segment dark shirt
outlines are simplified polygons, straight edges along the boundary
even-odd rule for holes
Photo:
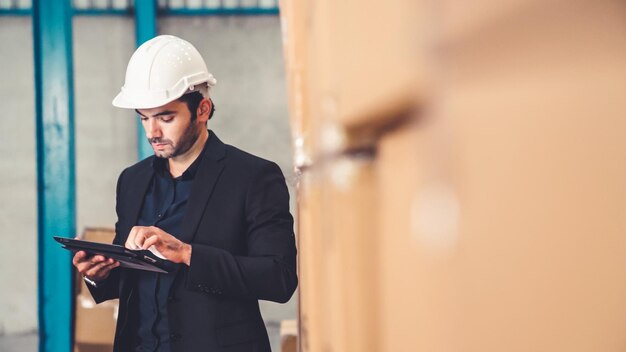
[[[167,159],[155,158],[153,164],[155,175],[145,197],[141,213],[138,222],[138,226],[155,226],[176,237],[180,235],[182,228],[182,222],[195,174],[201,159],[203,152],[199,156],[181,176],[173,178],[169,172]],[[167,274],[142,271],[136,271],[136,287],[138,294],[138,316],[139,320],[135,351],[149,351],[170,352],[170,337],[167,306],[170,290],[181,264],[170,263]]]

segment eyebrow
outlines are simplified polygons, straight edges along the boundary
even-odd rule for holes
[[[151,117],[158,117],[162,116],[171,115],[176,113],[175,111],[167,110],[165,110],[154,115]],[[150,117],[143,114],[137,109],[135,109],[135,112],[140,115],[144,117],[148,118]]]

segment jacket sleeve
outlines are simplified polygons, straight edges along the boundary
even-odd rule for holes
[[[246,195],[245,218],[247,231],[246,238],[248,251],[246,256],[236,256],[226,250],[206,245],[192,244],[192,255],[186,285],[187,289],[198,290],[218,295],[267,300],[282,303],[288,302],[297,286],[295,237],[293,230],[293,218],[289,211],[289,195],[282,172],[275,163],[267,163],[260,168],[249,187]]]
[[[120,267],[119,267],[112,270],[108,278],[101,282],[97,283],[97,287],[88,284],[87,286],[96,303],[100,303],[109,300],[119,298],[119,289]],[[120,236],[119,231],[120,207],[120,192],[122,180],[125,170],[120,175],[117,182],[116,191],[116,213],[118,220],[115,225],[115,237],[113,241],[114,244],[120,244],[119,241]]]
[[[112,270],[108,278],[103,281],[98,283],[96,288],[88,283],[87,286],[93,298],[96,303],[100,303],[109,300],[119,298],[119,292],[118,287],[120,270],[119,267]]]

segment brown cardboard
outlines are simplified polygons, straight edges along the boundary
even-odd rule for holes
[[[419,259],[420,251],[412,233],[414,199],[418,189],[426,175],[422,167],[426,162],[428,155],[425,150],[419,123],[416,119],[413,123],[389,132],[382,137],[378,146],[376,165],[376,181],[378,192],[378,210],[379,222],[377,232],[376,244],[379,251],[379,258],[377,270],[379,274],[379,326],[376,332],[379,336],[380,351],[404,351],[413,350],[420,351],[417,340],[423,337],[421,330],[433,331],[428,324],[436,324],[439,318],[435,311],[443,307],[433,307],[428,317],[420,317],[422,302],[427,298],[424,287],[439,279],[423,273],[428,271]],[[436,158],[445,156],[437,154]]]
[[[377,351],[377,269],[376,241],[375,187],[371,155],[337,158],[306,172],[301,183],[299,198],[299,229],[301,293],[300,307],[302,351]]]
[[[321,220],[322,202],[322,187],[317,174],[312,171],[308,171],[302,175],[298,185],[297,204],[297,222],[299,286],[299,315],[300,345],[301,351],[317,351],[322,348],[321,339],[321,332],[323,328],[323,320],[324,312],[321,293],[323,289],[323,274],[320,269],[324,256],[324,246],[323,239],[319,235],[323,227]]]
[[[429,82],[425,51],[428,45],[425,37],[417,36],[418,30],[428,22],[423,19],[430,10],[410,0],[395,0],[382,6],[378,3],[352,0],[342,1],[321,0],[317,1],[281,1],[281,21],[291,123],[296,167],[304,167],[312,165],[331,154],[336,154],[355,147],[370,146],[378,129],[392,123],[414,109],[419,96],[415,91],[428,92]]]
[[[626,187],[626,146],[623,95],[626,85],[626,56],[626,4],[618,1],[580,2],[548,2],[492,13],[458,25],[444,44],[446,68],[442,88],[429,115],[414,129],[393,131],[382,138],[378,155],[381,213],[381,283],[383,308],[381,312],[381,351],[621,351],[626,343],[626,316],[620,313],[626,303],[626,246]]]
[[[312,118],[308,103],[310,99],[308,84],[308,67],[307,62],[310,43],[307,33],[308,12],[306,10],[309,4],[305,1],[280,1],[280,13],[285,65],[290,123],[294,150],[294,161],[296,167],[301,168],[308,166],[311,162],[316,148],[317,120]]]
[[[84,240],[102,243],[112,243],[115,234],[114,230],[109,228],[91,228],[87,227],[84,231],[81,237]]]
[[[298,352],[298,325],[297,320],[283,320],[280,327],[281,345],[281,352]]]
[[[322,0],[309,2],[308,21],[307,82],[309,86],[311,116],[331,124],[337,124],[346,129],[349,135],[367,125],[382,125],[414,108],[417,90],[426,91],[427,81],[425,74],[425,38],[416,35],[421,27],[427,23],[422,17],[431,12],[422,8],[422,4],[409,0],[393,0],[382,6],[379,2],[351,0],[343,1]]]
[[[378,249],[376,245],[377,233],[377,194],[374,170],[373,155],[366,153],[362,155],[348,156],[335,159],[324,165],[324,172],[326,176],[323,220],[326,226],[322,234],[325,245],[323,266],[325,281],[323,296],[327,299],[324,306],[328,310],[325,337],[335,351],[354,351],[373,352],[378,351],[378,286]]]
[[[308,115],[319,124],[310,130],[322,142],[314,148],[312,167],[304,172],[299,197],[300,309],[302,351],[621,351],[625,345],[626,315],[615,313],[624,311],[626,292],[626,215],[626,151],[624,103],[626,68],[626,5],[620,1],[573,2],[524,0],[469,3],[445,0],[432,21],[436,51],[429,55],[441,65],[438,90],[429,96],[429,108],[404,121],[406,125],[380,127],[380,121],[394,121],[407,114],[409,81],[393,77],[411,76],[398,46],[402,39],[377,47],[388,27],[394,34],[394,19],[406,24],[402,5],[383,10],[376,19],[368,19],[375,33],[366,28],[364,19],[374,13],[373,3],[322,1],[308,2],[307,65]],[[342,139],[367,124],[378,130],[375,160],[363,160],[325,134],[329,125]],[[389,70],[391,79],[380,85],[362,79]],[[360,61],[369,46],[386,52]],[[416,59],[417,75],[429,66]],[[416,88],[416,103],[424,95]]]
[[[75,343],[80,348],[83,343],[95,345],[103,345],[112,346],[114,336],[118,305],[117,300],[104,302],[96,305],[91,296],[83,295],[78,295],[76,303]]]

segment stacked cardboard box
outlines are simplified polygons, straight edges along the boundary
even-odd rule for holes
[[[298,325],[297,320],[283,320],[280,325],[281,347],[281,352],[297,352],[298,348],[297,340],[298,334]]]
[[[411,290],[420,296],[404,309],[417,328],[412,332],[390,331],[389,350],[398,350],[393,340],[415,339],[415,350],[486,351],[619,351],[625,343],[626,316],[613,314],[625,305],[626,281],[617,279],[626,275],[626,218],[621,214],[625,208],[626,142],[619,132],[626,129],[622,92],[626,89],[626,64],[626,5],[621,1],[571,2],[511,1],[492,6],[486,2],[478,4],[455,2],[454,11],[442,26],[443,62],[449,64],[430,124],[420,134],[432,140],[427,148],[419,147],[416,157],[420,166],[412,206],[412,227],[406,227],[414,249],[410,260],[418,284]],[[392,279],[382,286],[409,298]],[[430,149],[435,161],[419,156]],[[398,317],[390,312],[387,321]]]
[[[306,152],[298,194],[301,349],[306,352],[329,351],[619,351],[625,343],[626,316],[618,313],[626,303],[626,236],[626,187],[626,147],[623,96],[626,85],[626,39],[626,4],[617,0],[589,2],[519,0],[500,2],[445,1],[430,7],[424,2],[394,1],[390,3],[319,1],[283,2],[304,10],[282,12],[283,22],[296,23],[298,43],[286,42],[287,65],[296,61],[302,79],[297,100],[304,102],[291,122],[299,126],[293,144]],[[296,80],[288,66],[289,79]]]
[[[300,286],[300,343],[303,351],[378,351],[378,319],[380,304],[378,274],[378,192],[375,174],[375,149],[380,130],[404,120],[413,109],[418,98],[416,90],[421,65],[415,65],[419,53],[410,29],[418,23],[419,13],[414,2],[409,0],[396,0],[383,4],[374,2],[321,0],[317,1],[281,1],[281,12],[296,166],[300,169],[301,175],[298,191],[298,231]]]

